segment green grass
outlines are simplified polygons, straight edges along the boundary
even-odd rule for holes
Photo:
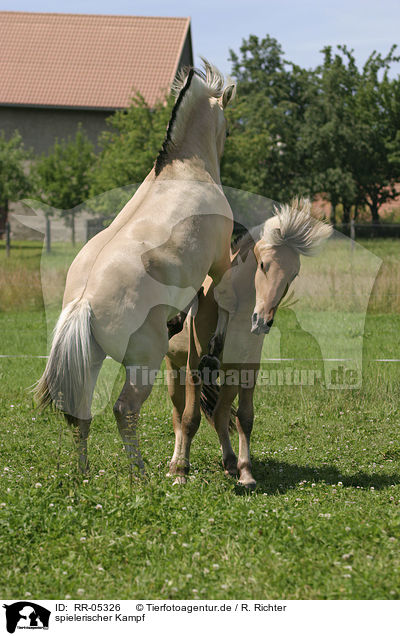
[[[93,420],[89,449],[91,476],[86,482],[77,472],[72,438],[59,414],[36,412],[28,389],[43,371],[45,360],[32,357],[46,354],[46,323],[43,307],[18,305],[0,314],[0,354],[25,355],[29,357],[0,358],[0,560],[3,575],[0,590],[2,598],[147,598],[394,599],[400,597],[400,411],[399,407],[400,363],[379,364],[375,358],[400,357],[399,314],[370,306],[363,334],[349,324],[345,335],[360,343],[363,354],[363,383],[358,390],[327,390],[322,385],[258,387],[256,398],[252,454],[257,490],[250,495],[239,489],[234,479],[224,476],[216,434],[204,420],[193,444],[191,477],[186,487],[174,487],[166,474],[174,443],[170,404],[165,387],[155,387],[141,414],[141,448],[147,468],[147,481],[130,480],[127,462],[110,406]],[[386,241],[378,241],[370,248],[384,258]],[[20,257],[28,259],[20,271],[36,270],[23,249]],[[288,341],[295,355],[300,342],[305,343],[294,338]],[[322,314],[325,331],[330,332],[329,314]],[[396,267],[395,244],[387,252]],[[121,376],[114,385],[113,398],[119,393]],[[282,332],[290,327],[282,311]]]
[[[147,463],[147,482],[130,482],[127,463],[110,407],[93,421],[90,443],[91,476],[87,483],[77,474],[72,439],[58,414],[38,414],[26,389],[43,371],[44,360],[13,358],[0,360],[2,394],[0,407],[1,431],[0,504],[0,547],[2,571],[1,597],[83,598],[399,598],[400,540],[400,438],[398,400],[400,377],[400,365],[379,365],[370,361],[361,391],[329,391],[321,387],[263,387],[257,391],[255,428],[252,442],[254,473],[259,486],[254,494],[246,495],[222,472],[216,434],[204,421],[193,445],[191,479],[185,488],[173,487],[165,472],[173,447],[171,409],[164,387],[156,387],[143,409],[141,428],[141,449]],[[40,312],[1,317],[23,335],[18,339],[9,335],[6,344],[15,352],[44,353],[46,327]],[[400,321],[384,315],[371,326],[373,356],[379,348],[378,322],[386,338],[396,339]],[[28,338],[34,327],[36,338]]]

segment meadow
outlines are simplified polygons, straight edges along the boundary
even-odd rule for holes
[[[358,342],[362,352],[362,383],[359,389],[328,390],[321,382],[311,386],[291,385],[259,387],[256,393],[252,456],[257,489],[249,494],[223,473],[216,434],[204,419],[192,446],[192,472],[186,487],[175,487],[166,475],[174,441],[169,400],[165,386],[156,386],[143,408],[141,426],[141,450],[146,463],[147,480],[131,479],[110,404],[94,418],[89,445],[91,472],[86,480],[77,471],[72,438],[61,417],[53,412],[37,413],[28,389],[44,369],[47,341],[47,321],[54,318],[67,263],[73,256],[70,246],[57,244],[47,263],[50,295],[56,304],[44,311],[39,268],[42,244],[17,244],[8,259],[0,251],[0,354],[12,357],[0,357],[0,548],[2,572],[1,598],[168,599],[392,599],[400,597],[400,412],[399,408],[400,362],[380,363],[376,359],[400,357],[399,327],[400,271],[399,241],[392,240],[362,241],[362,245],[383,261],[374,284],[361,330],[349,331],[347,336]],[[345,262],[339,261],[318,318],[328,333],[333,328],[332,289],[338,302],[342,297],[340,269],[346,270]],[[305,338],[293,343],[294,357],[309,358]],[[290,331],[290,313],[282,311],[280,331]],[[118,395],[122,375],[116,380],[112,396]],[[317,277],[309,289],[319,288]]]

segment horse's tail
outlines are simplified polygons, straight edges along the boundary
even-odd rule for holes
[[[80,298],[69,303],[61,313],[54,330],[51,349],[44,373],[36,385],[35,390],[35,396],[41,410],[53,404],[64,413],[77,416],[85,396],[90,374],[91,352],[91,309],[88,299]]]
[[[202,410],[206,418],[214,428],[214,424],[212,416],[218,400],[220,390],[220,386],[217,384],[204,384],[203,382],[201,391],[200,402],[201,410]],[[232,433],[236,429],[235,424],[235,420],[237,413],[236,409],[232,405],[231,409],[231,413],[229,425],[229,429]]]

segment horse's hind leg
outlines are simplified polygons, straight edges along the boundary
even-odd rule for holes
[[[122,390],[114,406],[113,411],[124,446],[129,459],[131,472],[137,470],[140,474],[144,474],[144,465],[139,446],[138,425],[141,406],[150,394],[152,387],[151,385],[136,384],[136,378],[132,378],[132,373],[136,375],[136,368],[128,366],[126,368],[126,380]]]
[[[166,326],[166,310],[159,305],[150,311],[146,321],[130,338],[124,361],[126,372],[126,380],[122,390],[114,406],[114,413],[122,440],[129,459],[131,471],[137,471],[144,474],[144,465],[139,447],[138,425],[140,412],[142,404],[150,395],[155,378],[168,347],[168,336]]]
[[[78,453],[78,466],[81,473],[84,474],[88,471],[89,467],[87,448],[87,442],[90,430],[90,427],[92,419],[81,419],[65,413],[66,420],[71,427],[73,436]]]
[[[89,465],[87,447],[87,443],[92,419],[91,416],[91,406],[95,385],[105,356],[98,346],[96,346],[96,355],[97,359],[95,363],[91,365],[88,394],[83,396],[83,400],[77,416],[73,416],[66,413],[64,415],[66,420],[71,427],[78,454],[78,466],[81,473],[84,474],[89,470]]]
[[[223,385],[220,390],[218,400],[213,415],[213,421],[221,446],[223,458],[223,464],[226,474],[237,476],[237,459],[232,447],[229,434],[229,426],[231,419],[231,414],[232,404],[238,391],[238,387],[234,385],[231,386]]]
[[[252,474],[250,454],[250,438],[253,426],[254,415],[253,400],[254,387],[244,388],[240,386],[239,395],[239,405],[237,413],[236,424],[239,437],[239,455],[238,459],[239,483],[250,489],[255,488],[256,482]]]
[[[170,462],[169,471],[167,476],[172,476],[176,474],[179,458],[181,454],[182,436],[182,424],[181,420],[185,406],[185,388],[180,379],[179,369],[171,363],[167,356],[166,360],[168,387],[168,392],[173,405],[173,413],[172,415],[173,427],[175,435],[175,443],[174,452]]]
[[[185,387],[178,386],[181,378],[178,377],[174,386],[177,389],[175,394],[174,425],[175,434],[176,438],[174,454],[170,466],[170,474],[176,476],[174,484],[182,484],[186,483],[188,474],[190,469],[190,450],[192,441],[199,427],[201,419],[200,401],[201,391],[200,375],[197,369],[199,360],[195,344],[193,332],[194,326],[194,320],[192,314],[189,314],[188,321],[188,347],[189,345],[185,383]]]

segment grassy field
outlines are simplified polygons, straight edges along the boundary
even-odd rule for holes
[[[384,261],[371,296],[363,334],[353,334],[363,342],[363,384],[359,390],[326,390],[323,385],[261,387],[257,390],[255,427],[252,442],[254,474],[259,486],[253,494],[243,493],[234,480],[223,475],[216,434],[204,420],[193,445],[191,478],[184,488],[173,487],[165,472],[173,449],[171,410],[165,387],[156,387],[142,409],[141,446],[147,469],[147,481],[130,481],[126,459],[110,407],[93,420],[90,442],[91,475],[86,481],[77,473],[72,440],[60,416],[50,413],[38,414],[27,389],[42,373],[45,360],[31,356],[46,355],[46,320],[38,287],[33,282],[39,275],[40,248],[22,246],[8,261],[0,253],[0,353],[17,356],[0,359],[0,548],[2,572],[1,598],[184,598],[391,599],[400,597],[400,412],[399,407],[400,363],[376,363],[376,357],[400,358],[398,305],[400,260],[398,241],[372,241],[365,245]],[[71,252],[63,245],[52,256],[57,290]],[[9,281],[14,281],[15,293],[9,295]],[[114,398],[122,383],[115,382]]]

